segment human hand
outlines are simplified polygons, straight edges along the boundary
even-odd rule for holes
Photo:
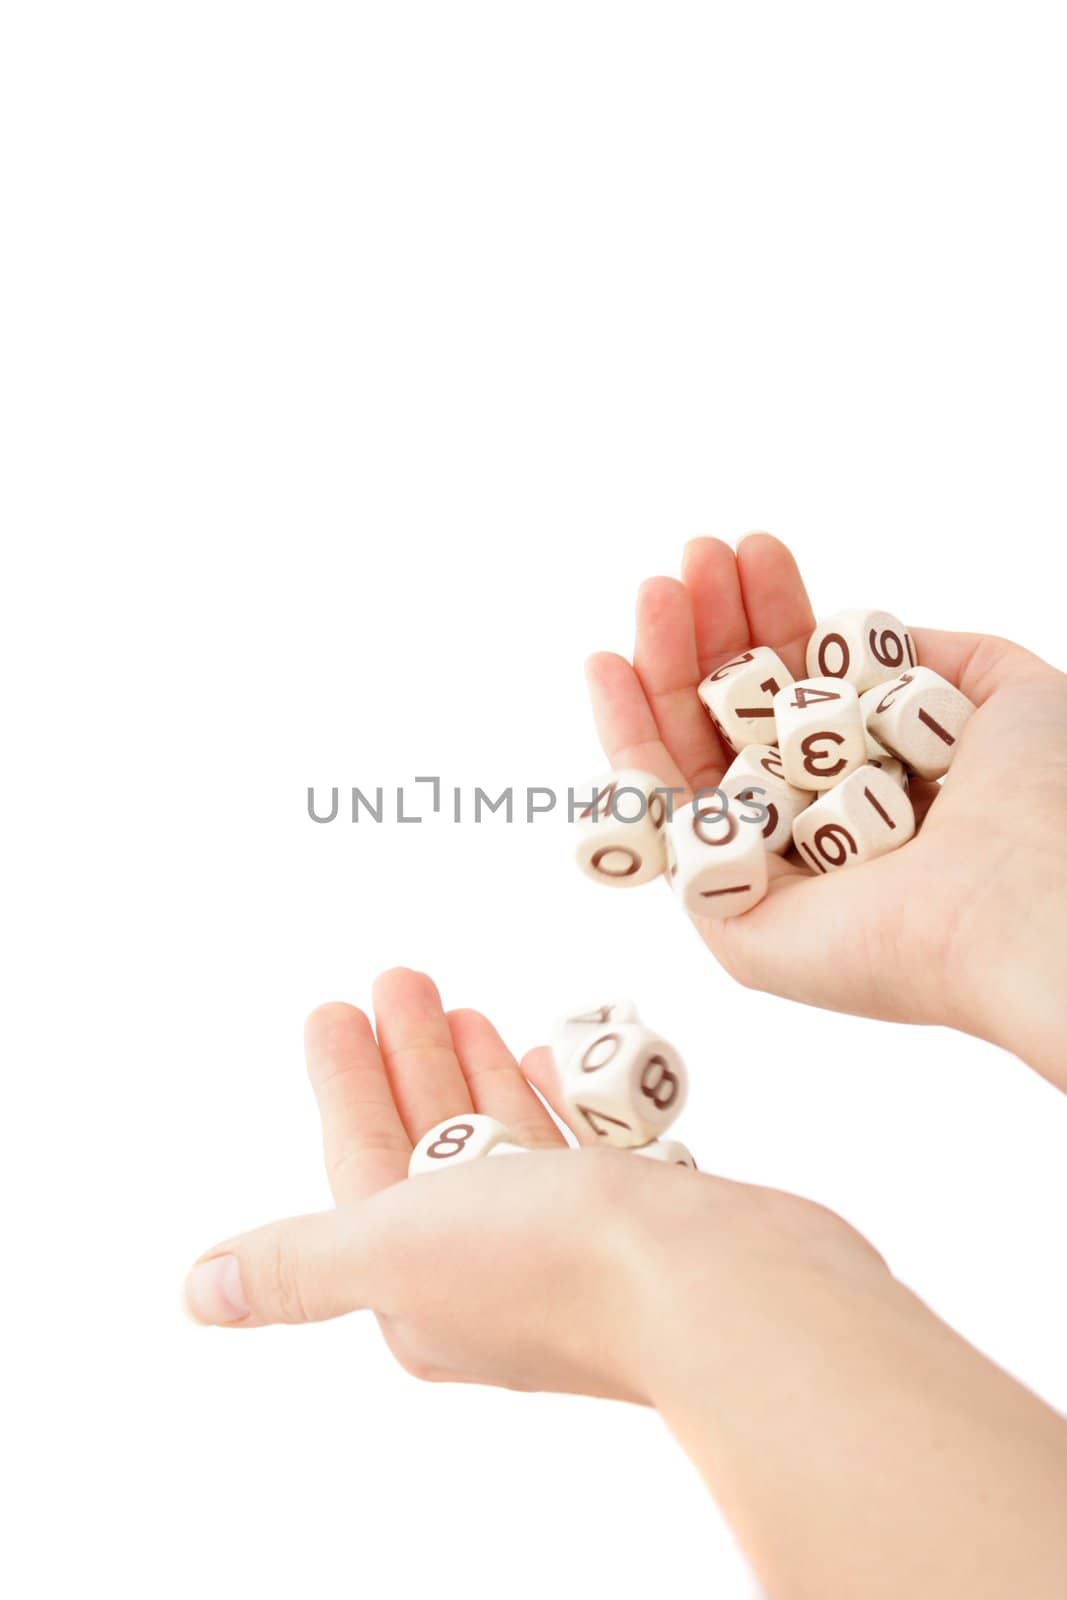
[[[322,1118],[327,1169],[337,1210],[283,1221],[217,1246],[192,1270],[189,1305],[199,1320],[241,1327],[325,1319],[360,1308],[374,1308],[391,1351],[406,1369],[424,1378],[576,1392],[641,1401],[650,1396],[657,1340],[647,1335],[662,1303],[660,1279],[678,1251],[694,1256],[689,1271],[706,1270],[732,1223],[762,1192],[647,1161],[622,1151],[573,1151],[490,1022],[471,1010],[444,1013],[435,985],[422,975],[397,969],[375,984],[375,1027],[351,1005],[328,1004],[311,1015],[306,1030],[307,1059]],[[411,1147],[435,1123],[473,1111],[496,1117],[532,1150],[527,1156],[488,1160],[407,1180]],[[528,1069],[553,1101],[556,1087],[547,1050],[529,1056]],[[781,1195],[775,1209],[797,1219],[816,1209]],[[857,1237],[840,1222],[843,1239]]]
[[[795,860],[770,857],[771,887],[765,900],[743,916],[722,921],[692,919],[714,956],[742,984],[822,1007],[886,1019],[954,1026],[1011,1049],[1064,1089],[1067,1078],[1062,1042],[1067,1012],[1067,677],[1017,645],[992,637],[912,628],[920,661],[954,683],[977,705],[943,785],[912,785],[922,831],[903,848],[861,867],[817,878]],[[600,741],[615,768],[640,768],[687,792],[715,786],[731,760],[696,693],[702,677],[754,643],[774,647],[796,678],[805,676],[805,646],[816,620],[794,559],[786,547],[767,534],[753,534],[734,551],[715,539],[695,539],[686,548],[682,580],[650,578],[639,591],[634,662],[612,654],[593,655],[586,668]]]

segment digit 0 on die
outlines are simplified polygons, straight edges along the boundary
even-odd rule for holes
[[[638,1022],[627,1022],[594,1029],[578,1040],[555,1037],[552,1046],[559,1082],[561,1099],[572,1125],[603,1143],[624,1148],[646,1145],[667,1130],[683,1108],[687,1092],[687,1073],[679,1053],[668,1042]]]
[[[894,850],[912,838],[915,831],[914,811],[909,797],[894,775],[870,763],[858,769],[822,795],[793,823],[794,842],[804,862],[820,874],[861,864]]]
[[[637,887],[663,874],[666,864],[663,829],[666,818],[666,803],[656,776],[633,769],[608,773],[575,793],[575,819],[578,830],[576,858],[582,871],[599,883],[615,887]]]
[[[851,609],[842,611],[819,623],[807,645],[806,668],[809,678],[824,677],[848,680],[861,693],[918,662],[914,642],[906,627],[893,614],[878,610]]]
[[[486,1115],[474,1113],[464,1113],[438,1123],[419,1140],[411,1154],[408,1170],[409,1177],[464,1164],[493,1154],[518,1153],[525,1149],[505,1125]]]
[[[797,681],[775,696],[774,709],[785,780],[798,789],[821,791],[834,786],[867,761],[867,745],[857,689],[847,680],[819,677]]]
[[[691,914],[710,919],[722,919],[741,915],[765,897],[768,885],[767,849],[763,836],[763,822],[750,801],[727,798],[720,790],[696,798],[676,811],[667,828],[668,878],[677,897]]]

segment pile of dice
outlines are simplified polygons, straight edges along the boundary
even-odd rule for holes
[[[644,1026],[631,1002],[616,1002],[561,1020],[553,1030],[551,1044],[562,1105],[572,1126],[589,1132],[597,1141],[666,1163],[697,1167],[685,1145],[662,1137],[684,1107],[688,1084],[686,1068],[677,1050],[660,1035]],[[471,1113],[437,1124],[416,1144],[409,1162],[409,1177],[490,1156],[519,1153],[525,1148],[504,1124],[488,1116]]]
[[[616,771],[595,781],[591,799],[578,812],[577,862],[599,882],[628,888],[665,874],[689,912],[709,919],[740,915],[762,900],[768,885],[768,853],[794,852],[813,872],[824,873],[861,864],[897,848],[913,836],[916,824],[908,789],[910,776],[934,782],[947,772],[973,705],[959,690],[932,670],[919,664],[913,638],[895,617],[882,611],[852,609],[820,623],[806,647],[806,678],[795,681],[773,648],[755,646],[715,669],[697,690],[725,746],[737,754],[716,789],[704,789],[677,810],[667,803],[674,792],[643,771]]]

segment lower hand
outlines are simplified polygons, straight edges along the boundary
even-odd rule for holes
[[[488,1020],[473,1011],[444,1012],[435,986],[423,975],[400,970],[384,974],[375,987],[376,1036],[367,1017],[351,1006],[331,1003],[312,1014],[306,1029],[307,1061],[322,1117],[327,1170],[337,1205],[335,1211],[281,1221],[216,1246],[192,1269],[188,1304],[198,1320],[241,1328],[319,1320],[371,1307],[397,1360],[418,1377],[570,1392],[648,1402],[678,1349],[662,1338],[661,1310],[681,1272],[690,1284],[737,1258],[741,1240],[758,1232],[760,1259],[780,1240],[782,1257],[795,1262],[802,1235],[829,1242],[842,1270],[883,1271],[873,1253],[846,1224],[806,1202],[607,1150],[572,1150],[530,1084],[534,1078],[551,1103],[556,1089],[548,1051],[537,1050],[520,1067]],[[480,1162],[408,1180],[405,1176],[413,1144],[436,1123],[474,1111],[496,1117],[532,1150],[528,1156]]]

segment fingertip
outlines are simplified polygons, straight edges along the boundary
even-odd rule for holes
[[[365,1012],[350,1003],[339,1001],[329,1001],[320,1004],[309,1013],[304,1024],[304,1042],[316,1041],[352,1027],[369,1029],[370,1023]]]
[[[432,978],[426,972],[399,966],[384,971],[375,979],[372,990],[375,1009],[399,1001],[410,1004],[414,998],[425,998],[440,1005],[440,994]]]
[[[730,545],[721,539],[709,536],[697,536],[688,540],[684,546],[682,562],[683,573],[693,566],[704,564],[710,561],[719,562],[725,560],[734,561],[734,552]]]
[[[523,1075],[541,1092],[551,1089],[554,1085],[556,1075],[554,1058],[551,1050],[546,1044],[533,1048],[524,1055],[521,1064]]]
[[[639,586],[637,598],[637,612],[640,617],[655,616],[674,607],[681,601],[687,601],[688,595],[684,585],[680,580],[666,576],[653,576],[643,581]]]

